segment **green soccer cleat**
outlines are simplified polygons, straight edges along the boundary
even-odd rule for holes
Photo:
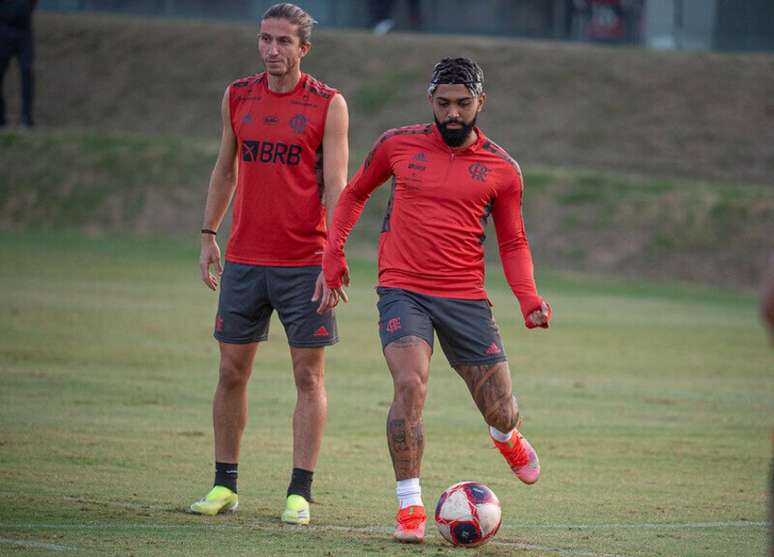
[[[287,498],[286,508],[281,517],[282,522],[290,524],[307,525],[310,521],[310,511],[309,504],[305,498],[299,495],[291,494]]]
[[[213,516],[223,512],[235,512],[238,506],[238,498],[237,494],[226,487],[215,485],[205,497],[193,503],[190,507],[192,513]]]

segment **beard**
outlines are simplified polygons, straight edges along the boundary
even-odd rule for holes
[[[476,125],[477,115],[467,124],[460,120],[453,120],[442,123],[434,116],[434,120],[445,143],[450,147],[459,147],[465,142]],[[451,123],[456,123],[461,124],[460,128],[450,128],[447,126]]]

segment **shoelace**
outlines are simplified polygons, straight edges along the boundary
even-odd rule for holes
[[[517,441],[506,454],[506,458],[509,464],[513,467],[519,467],[529,464],[529,455],[517,433],[514,437]]]
[[[426,520],[426,516],[413,514],[407,516],[403,519],[399,520],[399,524],[404,528],[413,529],[419,527]]]
[[[424,518],[411,517],[405,520],[400,523],[401,528],[411,530],[415,529],[421,526],[423,522],[425,522]]]

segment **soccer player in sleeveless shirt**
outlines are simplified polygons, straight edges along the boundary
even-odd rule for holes
[[[426,519],[419,480],[424,441],[422,416],[435,331],[449,363],[465,381],[488,427],[492,440],[518,478],[529,485],[537,481],[541,470],[536,452],[517,429],[519,415],[503,344],[484,287],[484,233],[489,215],[494,219],[504,273],[518,300],[527,328],[548,327],[550,307],[538,294],[534,283],[532,259],[521,215],[522,179],[518,164],[474,124],[486,100],[483,90],[483,73],[477,63],[465,58],[442,59],[434,68],[428,92],[435,122],[394,129],[383,134],[338,201],[323,263],[327,285],[340,296],[348,275],[343,247],[370,194],[392,176],[392,191],[379,242],[379,330],[384,354],[394,382],[394,397],[388,416],[387,437],[396,478],[399,509],[394,537],[402,542],[422,542]]]
[[[219,153],[210,181],[202,228],[200,264],[201,278],[210,289],[221,287],[214,334],[220,346],[219,378],[213,401],[213,417],[216,467],[214,487],[206,496],[191,505],[192,512],[210,515],[237,509],[237,474],[241,439],[247,416],[247,386],[258,344],[267,339],[271,313],[276,309],[287,334],[297,394],[293,423],[293,468],[282,521],[297,524],[308,524],[312,476],[318,457],[327,411],[324,383],[324,347],[338,342],[334,311],[340,295],[326,288],[321,272],[321,260],[326,238],[326,211],[330,216],[346,180],[348,111],[343,97],[335,90],[300,71],[300,61],[309,51],[313,18],[296,5],[285,3],[272,6],[263,16],[257,43],[266,71],[232,82],[225,91],[221,106],[223,129]],[[216,234],[233,195],[234,201],[231,233],[222,269]]]

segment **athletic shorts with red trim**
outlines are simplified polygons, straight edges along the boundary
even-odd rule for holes
[[[507,360],[501,337],[488,300],[471,300],[437,297],[413,292],[398,288],[378,287],[379,332],[383,349],[396,340],[406,336],[416,336],[425,340],[432,349],[435,331],[450,366],[490,364]]]
[[[232,344],[242,344],[265,341],[268,337],[271,315],[275,309],[285,330],[289,345],[293,347],[321,347],[335,344],[338,340],[335,311],[331,310],[322,315],[317,314],[318,302],[311,302],[316,280],[321,270],[321,266],[287,267],[259,266],[242,264],[226,261],[221,281],[219,304],[215,324],[214,337],[221,342]]]

